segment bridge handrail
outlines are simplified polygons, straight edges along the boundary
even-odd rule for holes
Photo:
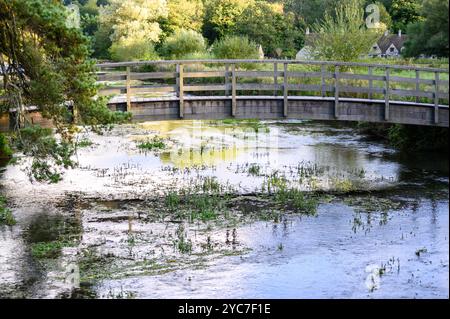
[[[99,63],[95,65],[99,68],[103,68],[126,67],[152,65],[159,64],[161,65],[182,64],[190,65],[188,64],[243,64],[247,63],[258,64],[272,64],[276,63],[281,64],[287,63],[288,64],[311,65],[340,66],[368,67],[377,68],[386,68],[402,70],[419,70],[425,72],[432,72],[449,73],[449,69],[401,65],[384,64],[374,63],[352,62],[326,61],[293,60],[269,59],[199,59],[195,60],[156,60],[140,61],[118,62]]]
[[[283,99],[283,116],[288,116],[289,97],[301,95],[322,96],[334,96],[335,102],[334,112],[337,119],[339,112],[340,99],[349,96],[360,96],[367,97],[368,103],[381,96],[385,103],[385,120],[388,121],[390,116],[390,104],[397,101],[414,100],[415,103],[432,101],[434,108],[434,120],[437,124],[441,99],[448,102],[448,74],[443,80],[440,75],[449,73],[448,69],[433,68],[352,62],[321,61],[229,59],[219,60],[172,60],[108,63],[98,64],[98,69],[119,68],[126,68],[126,72],[107,72],[98,74],[98,81],[105,83],[114,83],[110,88],[100,90],[100,94],[106,95],[113,93],[126,95],[127,110],[131,109],[131,100],[132,94],[174,93],[178,97],[180,117],[184,117],[184,97],[186,92],[194,92],[214,96],[210,92],[225,92],[225,96],[229,97],[231,101],[231,115],[235,117],[237,105],[238,92],[249,91],[257,92],[266,91],[273,91],[274,95]],[[176,66],[176,70],[150,71],[142,71],[134,72],[133,68],[140,67],[148,65]],[[249,68],[237,69],[241,65],[248,66],[252,64],[265,64],[273,65],[273,69],[253,71]],[[316,71],[288,68],[295,65],[320,66],[320,70]],[[415,76],[395,76],[394,70],[415,70]],[[188,70],[184,66],[202,64],[206,66],[207,70]],[[218,78],[211,81],[196,83],[187,79]],[[433,73],[433,78],[419,77],[421,73]],[[238,79],[249,78],[254,82],[239,83]],[[224,70],[211,68],[211,63],[221,67],[225,66]],[[268,78],[270,83],[261,82],[257,78]],[[349,71],[350,67],[355,67],[355,72]],[[123,82],[122,86],[117,86],[118,81]],[[383,86],[373,85],[382,82]],[[153,83],[141,82],[152,80]],[[377,69],[383,70],[381,75]],[[399,100],[392,99],[399,96]],[[364,71],[356,69],[361,67]],[[280,64],[284,67],[279,69]]]

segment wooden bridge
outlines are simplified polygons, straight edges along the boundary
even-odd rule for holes
[[[449,127],[449,69],[421,68],[410,66],[333,62],[277,60],[174,60],[113,63],[98,64],[98,83],[103,85],[98,94],[109,96],[108,106],[113,110],[132,112],[133,121],[173,120],[178,119],[281,119],[335,120],[392,123]],[[49,125],[37,109],[29,115],[33,123]],[[0,130],[8,130],[11,120],[7,113],[0,116]]]
[[[445,69],[358,63],[274,60],[179,60],[177,61],[154,61],[99,64],[98,81],[105,85],[100,91],[100,95],[117,95],[108,102],[112,110],[126,110],[131,112],[135,121],[149,120],[246,118],[267,119],[289,118],[294,119],[331,120],[381,122],[449,127],[449,70]]]

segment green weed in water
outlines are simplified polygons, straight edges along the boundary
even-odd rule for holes
[[[85,148],[90,146],[93,145],[93,142],[90,140],[86,138],[83,139],[78,142],[77,143],[77,147],[80,148]]]
[[[61,253],[61,249],[64,247],[68,247],[72,245],[72,243],[71,242],[59,241],[52,241],[50,242],[43,242],[33,243],[31,247],[31,252],[33,257],[41,259],[46,258],[51,259],[53,258],[57,258]]]
[[[156,150],[160,150],[166,148],[166,145],[163,139],[159,137],[153,137],[153,138],[144,142],[140,142],[137,146],[139,149],[149,151]]]
[[[3,225],[12,226],[16,224],[16,221],[11,211],[6,206],[6,199],[2,196],[0,194],[0,225]]]
[[[248,173],[249,175],[254,176],[259,176],[261,172],[261,166],[257,164],[252,164],[249,166]]]

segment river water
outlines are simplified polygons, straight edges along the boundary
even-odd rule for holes
[[[0,182],[2,192],[18,223],[14,226],[0,226],[0,297],[55,298],[389,298],[449,298],[448,203],[448,156],[440,154],[401,154],[378,141],[369,140],[350,126],[298,121],[266,122],[249,121],[245,122],[173,121],[118,126],[101,135],[81,130],[79,138],[92,144],[78,150],[78,167],[65,172],[63,182],[51,185],[30,182],[25,171],[27,159],[4,168]],[[267,188],[277,182],[315,196],[317,200],[315,213],[305,214],[273,204]],[[192,218],[193,207],[186,208],[176,200],[174,205],[169,199],[188,192],[196,206],[209,205],[197,192],[208,184],[212,195],[220,204],[202,211],[201,217]],[[154,141],[164,141],[163,149],[144,151],[138,147],[141,142]],[[38,255],[49,244],[57,246],[53,255]]]

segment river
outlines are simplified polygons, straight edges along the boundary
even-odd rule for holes
[[[187,121],[153,122],[117,126],[101,135],[83,129],[78,135],[85,145],[77,153],[78,167],[65,172],[63,181],[50,185],[29,182],[25,169],[27,158],[3,168],[0,179],[0,192],[5,196],[17,222],[15,226],[0,226],[0,298],[369,298],[449,298],[448,154],[419,154],[405,155],[378,141],[371,140],[349,125],[301,121],[229,121]],[[151,150],[140,147],[146,142],[155,147]]]

